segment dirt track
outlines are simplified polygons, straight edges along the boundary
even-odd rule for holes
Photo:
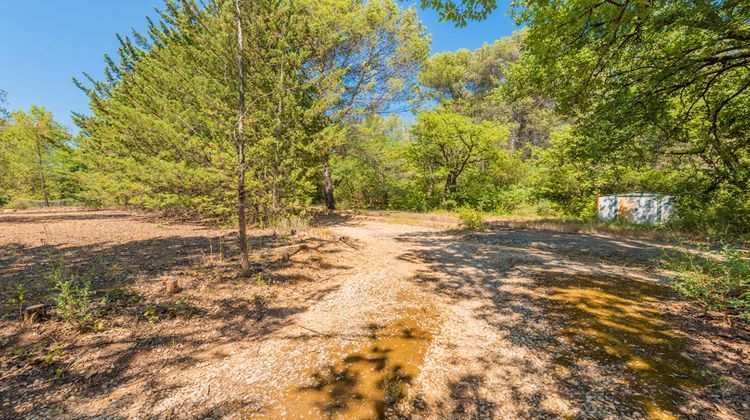
[[[5,297],[13,283],[38,277],[50,267],[37,263],[47,255],[61,256],[82,270],[98,255],[110,268],[94,282],[100,291],[113,287],[138,294],[132,301],[101,309],[108,327],[100,332],[77,333],[52,320],[22,329],[11,317],[0,322],[4,338],[0,412],[9,417],[34,414],[43,416],[282,417],[294,418],[403,416],[415,418],[605,417],[691,417],[746,418],[750,416],[750,349],[745,332],[734,331],[676,298],[660,277],[655,264],[663,251],[659,245],[632,239],[527,231],[495,231],[475,233],[362,217],[324,220],[319,227],[292,237],[269,237],[265,231],[255,234],[254,247],[271,281],[236,278],[232,270],[232,233],[199,226],[160,223],[144,215],[120,212],[39,213],[0,215],[0,277]],[[63,351],[52,364],[67,369],[62,379],[50,374],[44,362],[14,354],[22,347],[43,356],[55,340]],[[177,278],[183,289],[176,297],[164,297],[160,285],[163,278]],[[147,306],[164,308],[156,322],[143,322],[141,315]],[[402,384],[394,399],[383,393],[384,379]],[[217,261],[218,237],[226,238]]]

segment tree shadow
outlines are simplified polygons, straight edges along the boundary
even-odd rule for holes
[[[399,258],[426,265],[413,279],[415,283],[453,304],[469,307],[474,318],[495,329],[501,339],[497,346],[521,351],[533,358],[514,366],[498,366],[499,360],[508,360],[501,352],[485,354],[473,361],[484,365],[487,371],[497,368],[514,370],[523,381],[544,377],[554,392],[585,416],[616,415],[710,414],[721,401],[704,376],[704,371],[717,369],[739,386],[730,392],[737,398],[750,389],[744,378],[750,377],[750,367],[740,362],[736,346],[717,346],[717,351],[709,350],[695,338],[723,341],[722,335],[735,336],[725,327],[703,324],[695,317],[696,309],[675,310],[676,295],[658,278],[637,273],[632,267],[647,267],[664,252],[656,246],[640,241],[594,236],[579,238],[572,235],[537,231],[474,233],[448,231],[444,232],[420,232],[401,235],[398,239],[412,244],[410,251]],[[517,387],[511,381],[509,406],[525,407],[525,414],[544,417],[555,416],[542,402],[544,395]],[[451,391],[455,415],[463,416],[476,410],[466,408],[465,393]],[[721,409],[739,416],[743,408],[736,404],[723,404]],[[471,373],[479,384],[486,380],[482,375]]]
[[[354,216],[352,214],[343,212],[328,212],[321,211],[315,212],[312,215],[311,225],[315,227],[330,227],[350,223],[354,220]]]
[[[394,405],[401,399],[405,388],[417,374],[432,337],[429,333],[420,326],[418,320],[407,315],[384,325],[370,323],[368,335],[359,337],[348,347],[327,356],[332,362],[320,368],[316,368],[307,373],[308,384],[288,390],[282,399],[283,413],[307,413],[308,417],[321,416],[343,418],[382,418],[389,413],[395,413]]]
[[[102,221],[120,219],[133,219],[134,215],[129,212],[116,212],[112,211],[106,212],[84,212],[68,210],[50,211],[31,211],[27,210],[20,213],[10,213],[0,215],[0,225],[15,223],[51,223],[69,221]]]
[[[275,289],[269,284],[256,285],[254,279],[241,276],[236,269],[237,243],[235,234],[219,234],[206,228],[184,236],[158,236],[116,242],[100,241],[84,244],[46,244],[35,246],[22,243],[4,244],[0,249],[0,291],[4,301],[14,293],[14,285],[23,284],[29,289],[28,302],[50,303],[50,281],[46,278],[58,261],[63,262],[69,273],[91,279],[96,320],[104,320],[103,332],[92,331],[91,324],[83,334],[56,318],[29,325],[20,324],[14,311],[0,321],[0,347],[2,366],[0,386],[0,418],[18,418],[49,409],[49,416],[81,416],[66,396],[76,395],[86,400],[104,400],[103,412],[112,413],[140,398],[146,406],[169,396],[170,387],[190,386],[169,375],[201,363],[228,357],[224,349],[270,339],[318,300],[338,290],[338,284],[325,280],[349,267],[322,261],[316,269],[322,278],[293,275],[295,261],[301,254],[290,256],[278,250],[304,246],[303,254],[333,255],[342,251],[335,240],[258,234],[250,236],[255,256],[267,253],[262,265],[274,281],[270,284],[293,283],[297,285],[293,299],[277,299]],[[178,278],[180,291],[174,295],[165,294],[161,280],[169,277]],[[96,213],[80,219],[102,221]],[[23,348],[25,355],[13,354]],[[33,217],[28,223],[38,223]]]

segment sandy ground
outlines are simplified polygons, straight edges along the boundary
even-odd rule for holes
[[[731,328],[673,295],[656,263],[667,247],[641,240],[539,231],[499,230],[473,233],[456,230],[449,220],[389,220],[388,215],[322,218],[315,227],[285,234],[253,232],[256,272],[246,277],[236,274],[234,233],[206,226],[165,222],[144,214],[120,211],[32,211],[0,214],[0,277],[4,316],[0,323],[0,413],[5,418],[155,417],[368,418],[541,418],[572,417],[609,418],[750,418],[750,335],[744,327]],[[96,292],[95,318],[101,325],[78,330],[53,316],[34,324],[20,322],[13,299],[20,283],[28,289],[27,303],[48,302],[48,274],[59,260],[80,277],[89,277]],[[181,289],[175,296],[164,293],[163,281],[176,278]]]

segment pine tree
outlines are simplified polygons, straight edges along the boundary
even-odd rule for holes
[[[103,82],[87,76],[88,84],[77,82],[89,95],[93,116],[75,116],[82,129],[81,154],[89,171],[84,179],[88,189],[87,199],[103,203],[114,202],[170,211],[188,212],[236,220],[240,229],[241,265],[247,266],[246,222],[271,223],[291,212],[303,211],[309,204],[313,188],[313,164],[334,147],[324,137],[356,114],[381,109],[407,92],[407,79],[413,79],[419,61],[427,55],[427,40],[413,10],[406,13],[390,0],[360,1],[216,0],[202,4],[189,0],[180,2],[168,1],[157,22],[151,21],[147,33],[121,38],[117,59],[108,58]],[[351,19],[343,19],[337,12],[346,12]]]
[[[70,181],[67,172],[60,170],[69,158],[67,154],[69,135],[63,126],[54,121],[52,114],[43,108],[33,105],[28,112],[18,111],[12,113],[0,132],[3,150],[0,166],[0,185],[4,191],[6,198],[21,198],[42,199],[48,207],[51,199],[64,198],[65,189],[61,186]]]

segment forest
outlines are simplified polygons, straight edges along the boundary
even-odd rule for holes
[[[646,4],[590,3],[563,4],[560,11],[531,2],[517,5],[512,11],[522,30],[477,49],[430,55],[430,40],[414,11],[393,2],[258,2],[238,11],[229,3],[169,2],[146,32],[121,36],[117,57],[106,56],[105,78],[97,81],[84,73],[76,82],[90,98],[91,112],[75,116],[79,134],[68,133],[41,107],[2,113],[3,152],[0,167],[1,203],[12,206],[17,200],[70,200],[90,206],[128,206],[237,223],[239,199],[249,223],[270,224],[275,220],[304,215],[309,206],[420,211],[473,209],[488,213],[588,219],[594,217],[597,195],[640,190],[679,196],[675,227],[717,234],[746,234],[750,226],[748,112],[749,106],[746,8],[738,2],[662,8]],[[460,24],[489,12],[494,2],[468,2],[464,4],[424,2]]]
[[[663,418],[750,415],[746,361],[750,331],[750,8],[747,1],[515,0],[507,11],[496,0],[421,0],[412,5],[397,0],[165,0],[146,30],[117,35],[117,52],[104,55],[102,78],[82,70],[72,81],[88,99],[89,109],[73,115],[75,128],[64,126],[43,104],[13,110],[0,89],[0,267],[5,320],[36,320],[28,305],[36,302],[72,335],[60,334],[0,323],[3,371],[8,382],[0,391],[15,398],[8,416],[42,414],[18,394],[46,368],[54,373],[28,395],[46,400],[63,419],[90,415],[293,418],[350,416],[390,418],[601,417]],[[460,29],[498,13],[510,13],[518,29],[478,48],[433,53],[431,37],[416,10],[431,9]],[[598,220],[598,196],[637,192],[674,196],[674,213],[666,223],[638,225]],[[309,367],[279,359],[277,349],[315,353],[334,364],[304,383]],[[165,366],[185,383],[158,382],[150,395],[134,377],[160,377]],[[601,378],[622,382],[629,391],[612,397]],[[73,394],[94,396],[97,405],[59,402]],[[282,388],[241,378],[264,378],[270,368]],[[77,354],[98,349],[111,356],[89,362]],[[234,384],[259,398],[234,401]],[[125,389],[117,401],[97,392]],[[366,335],[375,345],[349,347]],[[209,364],[183,371],[185,360]],[[206,382],[204,366],[220,381]],[[115,345],[133,341],[126,355]],[[537,386],[519,386],[536,374]]]

